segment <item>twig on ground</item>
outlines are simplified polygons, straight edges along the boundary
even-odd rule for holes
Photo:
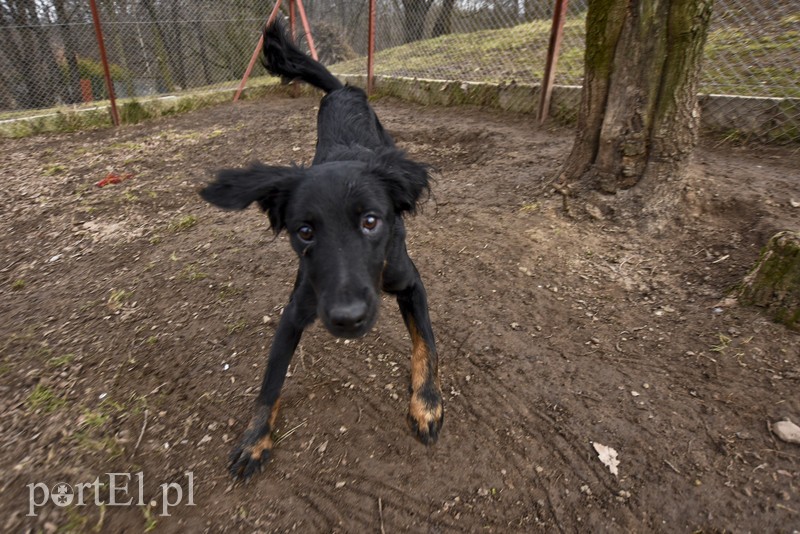
[[[381,498],[378,498],[378,505],[380,524],[380,530],[381,534],[385,534],[384,522],[383,515],[382,506],[382,502]]]
[[[143,424],[137,441],[130,457],[134,457],[142,440],[146,429],[147,423],[148,410],[145,408],[144,413]]]
[[[682,474],[673,464],[666,460],[664,460],[665,464],[671,468],[674,472],[680,475]]]
[[[291,435],[298,429],[306,424],[307,424],[307,420],[305,420],[292,428],[278,438],[275,442],[276,446]]]

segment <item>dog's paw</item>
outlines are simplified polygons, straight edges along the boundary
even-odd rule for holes
[[[258,433],[251,431],[246,432],[238,446],[233,449],[229,457],[230,462],[229,469],[232,476],[236,479],[245,481],[258,471],[269,459],[272,449],[273,444],[268,428],[264,434],[263,428],[262,432]]]
[[[429,389],[422,389],[412,394],[409,406],[409,411],[407,415],[407,421],[412,431],[421,442],[426,445],[432,445],[437,441],[443,421],[443,406],[441,393],[438,387],[433,387]]]

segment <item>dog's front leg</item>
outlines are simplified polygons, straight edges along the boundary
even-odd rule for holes
[[[285,379],[289,364],[306,326],[314,320],[313,306],[309,306],[309,299],[298,296],[296,291],[283,313],[273,340],[260,392],[255,402],[254,414],[238,445],[230,455],[230,472],[235,478],[246,479],[255,473],[263,463],[268,460],[273,445],[271,434],[274,429],[278,412],[280,392]]]
[[[414,274],[412,283],[406,288],[396,293],[398,304],[413,343],[411,362],[411,396],[407,420],[409,425],[420,441],[425,444],[436,443],[443,420],[443,404],[438,372],[438,359],[428,309],[426,292],[418,273],[412,264]]]

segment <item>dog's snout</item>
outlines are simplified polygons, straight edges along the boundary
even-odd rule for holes
[[[332,325],[337,328],[344,329],[357,329],[363,326],[367,319],[368,311],[368,306],[366,302],[362,301],[356,301],[342,305],[338,305],[330,310],[329,317]]]

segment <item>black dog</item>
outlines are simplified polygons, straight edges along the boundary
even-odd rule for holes
[[[310,167],[284,167],[255,164],[248,168],[224,170],[200,193],[205,200],[222,208],[241,210],[256,201],[267,214],[274,232],[286,229],[300,261],[294,289],[277,327],[253,417],[239,445],[232,452],[230,470],[236,478],[248,478],[269,457],[280,394],[290,360],[305,328],[318,317],[333,335],[352,339],[366,334],[378,319],[379,289],[395,295],[413,343],[411,362],[411,396],[407,421],[419,440],[428,445],[436,442],[444,416],[438,374],[438,362],[423,283],[406,250],[403,215],[414,212],[420,195],[430,187],[427,166],[407,159],[381,125],[362,90],[341,84],[324,66],[304,54],[290,40],[280,22],[266,28],[263,63],[270,72],[287,80],[300,79],[325,91],[318,114],[318,140],[314,159]]]

